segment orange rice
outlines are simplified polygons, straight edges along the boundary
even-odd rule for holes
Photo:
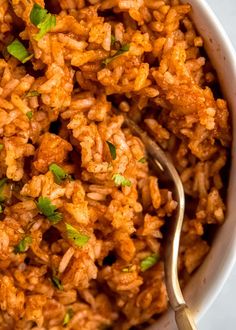
[[[204,52],[204,43],[188,16],[191,10],[190,4],[181,5],[178,0],[46,0],[47,17],[56,21],[42,37],[37,37],[41,26],[32,22],[31,14],[36,1],[42,11],[44,0],[0,0],[0,179],[0,323],[0,330],[40,330],[81,329],[86,330],[143,328],[154,321],[167,309],[168,301],[164,279],[162,226],[171,219],[177,205],[168,189],[159,185],[158,178],[149,169],[143,144],[124,124],[123,113],[127,114],[147,131],[171,155],[184,185],[187,204],[179,256],[179,273],[183,285],[204,260],[211,243],[209,233],[225,221],[224,191],[228,183],[222,181],[222,171],[227,163],[231,137],[227,104],[220,97],[216,74]],[[31,57],[24,63],[10,55],[9,47],[16,37],[21,42]]]

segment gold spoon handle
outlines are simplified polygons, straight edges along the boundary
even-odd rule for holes
[[[190,311],[186,305],[179,283],[178,276],[178,254],[180,237],[184,215],[185,203],[185,198],[183,186],[180,178],[170,158],[139,126],[129,118],[125,116],[125,123],[131,130],[141,138],[149,155],[149,161],[155,164],[156,169],[159,169],[159,175],[166,176],[167,182],[171,180],[174,185],[173,193],[178,204],[176,212],[176,219],[172,221],[172,226],[170,226],[167,240],[166,249],[165,267],[166,281],[166,285],[170,303],[171,306],[175,312],[176,320],[179,330],[197,330]]]
[[[186,305],[182,305],[175,311],[175,315],[176,323],[178,327],[179,330],[197,330],[195,323],[193,319],[192,314],[189,309]]]

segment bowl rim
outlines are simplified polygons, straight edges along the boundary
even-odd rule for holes
[[[227,60],[231,69],[231,73],[236,83],[236,52],[228,35],[219,19],[216,15],[212,8],[206,0],[180,0],[184,3],[192,3],[196,2],[200,11],[205,13],[208,19],[208,24],[215,27],[216,33],[220,42],[218,43],[222,45],[220,50],[223,54],[223,58]],[[227,259],[224,260],[224,267],[221,267],[214,281],[209,284],[208,290],[205,294],[204,308],[198,309],[194,308],[197,321],[199,321],[211,306],[223,288],[236,262],[236,240],[234,240],[234,244],[231,249]],[[211,51],[207,51],[211,47],[208,43],[213,41],[209,38],[207,43],[203,35],[205,43],[205,48],[214,68],[217,71],[220,87],[227,102],[230,112],[236,111],[236,104],[231,103],[231,98],[227,90],[221,75],[218,71],[217,66],[217,61],[215,57],[211,55]],[[236,194],[235,184],[233,187],[230,183],[230,179],[232,176],[233,168],[236,168],[235,163],[235,153],[233,153],[236,144],[234,131],[235,127],[232,125],[233,129],[232,130],[233,139],[231,149],[231,158],[229,181],[227,195],[227,212],[225,222],[228,219],[229,203],[228,195],[232,189]],[[220,239],[220,234],[221,228],[219,228],[211,248],[213,251],[215,241]],[[203,264],[211,257],[211,253],[209,253]],[[196,24],[197,31],[200,30]],[[193,22],[195,23],[195,19],[193,17]],[[191,17],[195,16],[192,13]],[[236,91],[234,96],[236,98]],[[236,226],[235,228],[235,235],[236,233]],[[199,35],[202,35],[201,31]],[[186,289],[187,292],[188,287]]]
[[[236,222],[233,218],[236,213],[236,206],[232,196],[236,196],[236,135],[234,132],[236,127],[236,52],[228,36],[221,23],[206,0],[181,0],[181,3],[189,3],[192,7],[192,12],[190,16],[198,33],[204,38],[204,47],[218,76],[221,89],[226,100],[231,114],[233,139],[231,149],[231,164],[227,195],[227,208],[226,221],[218,230],[213,242],[209,253],[184,290],[184,296],[198,322],[211,306],[222,289],[230,274],[236,261]],[[150,327],[150,330],[172,330],[177,328],[174,319],[174,313],[169,309],[166,313],[161,316],[157,323]],[[216,264],[216,251],[224,257]],[[235,88],[228,89],[227,82],[235,86]],[[227,239],[222,240],[226,235]],[[233,175],[235,176],[234,180],[232,180]],[[226,233],[230,234],[228,238]]]

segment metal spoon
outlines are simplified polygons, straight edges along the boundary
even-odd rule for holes
[[[168,237],[166,246],[165,263],[165,269],[166,283],[170,304],[175,313],[176,324],[177,324],[179,330],[197,330],[192,314],[187,306],[181,291],[178,278],[178,273],[177,269],[179,245],[185,206],[185,198],[183,186],[180,178],[171,160],[165,152],[139,127],[129,118],[125,117],[125,123],[133,132],[135,134],[140,137],[145,146],[146,150],[149,155],[149,160],[159,172],[159,177],[171,186],[173,191],[175,200],[178,202],[175,221],[173,220],[168,232]]]

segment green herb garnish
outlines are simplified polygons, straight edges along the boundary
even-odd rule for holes
[[[75,245],[82,247],[89,241],[90,237],[86,235],[81,233],[75,228],[71,225],[67,223],[66,224],[66,229],[68,238],[74,241]]]
[[[129,51],[130,47],[130,45],[128,44],[124,44],[113,56],[109,57],[102,61],[102,64],[106,66],[108,64],[119,56],[123,54],[128,51]]]
[[[129,273],[130,271],[130,267],[124,267],[124,269],[123,267],[121,271],[125,273]]]
[[[114,35],[111,35],[111,45],[114,45],[116,41],[116,39]]]
[[[30,15],[30,19],[31,23],[32,23],[36,26],[42,22],[45,19],[48,12],[47,10],[43,8],[39,5],[35,3],[31,11]]]
[[[63,290],[63,285],[61,284],[61,280],[57,277],[56,276],[52,276],[51,279],[51,280],[55,287],[59,289],[59,290]]]
[[[142,157],[142,158],[138,160],[138,162],[143,164],[147,162],[146,158],[144,157]]]
[[[74,314],[73,310],[70,308],[69,308],[66,313],[63,320],[63,325],[64,327],[69,323],[72,318]]]
[[[159,255],[155,254],[153,254],[143,259],[140,264],[141,271],[143,272],[155,265],[158,261],[159,259]]]
[[[68,174],[64,169],[57,165],[57,164],[54,163],[49,166],[49,170],[53,173],[56,183],[60,184],[62,181],[68,178],[70,179],[70,176]]]
[[[130,268],[126,267],[121,270],[121,271],[125,273],[128,273],[129,271],[129,269]]]
[[[0,180],[0,202],[3,202],[5,199],[4,192],[4,188],[6,183],[8,179],[6,178],[4,178]]]
[[[117,173],[118,174],[114,174],[112,178],[113,179],[116,186],[129,186],[127,187],[131,186],[131,181],[127,179],[123,176],[122,175]]]
[[[48,14],[46,17],[46,19],[37,26],[40,30],[40,32],[35,36],[35,40],[39,41],[47,32],[51,30],[51,28],[55,27],[56,25],[56,19],[55,15]]]
[[[122,268],[121,271],[125,273],[129,273],[134,271],[134,265],[129,265],[129,266]]]
[[[38,41],[48,32],[54,27],[56,26],[56,16],[51,14],[52,13],[48,13],[48,11],[37,4],[34,4],[30,14],[30,20],[32,24],[39,28],[39,32],[34,36],[34,39]]]
[[[22,43],[17,39],[15,39],[12,43],[7,46],[7,51],[13,56],[23,63],[27,62],[29,60],[34,56],[29,54],[29,53]]]
[[[29,246],[32,242],[32,238],[29,236],[25,236],[14,248],[14,252],[15,254],[22,253],[26,252],[28,250]]]
[[[1,142],[0,145],[0,152],[3,148],[4,146]]]
[[[29,120],[31,120],[33,116],[33,112],[32,111],[28,111],[26,114],[26,116],[27,116]]]
[[[35,97],[33,96],[38,96],[41,94],[39,92],[35,90],[30,90],[32,91],[28,91],[25,95],[26,98]]]
[[[6,183],[8,179],[6,178],[4,178],[0,180],[0,187],[1,187]]]
[[[40,196],[38,200],[37,205],[38,208],[40,213],[47,217],[50,222],[54,224],[55,224],[62,220],[62,215],[60,212],[56,212],[57,207],[51,203],[51,201],[49,198]]]
[[[106,142],[109,148],[112,159],[115,160],[116,158],[116,148],[111,142],[107,141]]]
[[[3,211],[3,207],[0,203],[0,213],[4,212]]]

